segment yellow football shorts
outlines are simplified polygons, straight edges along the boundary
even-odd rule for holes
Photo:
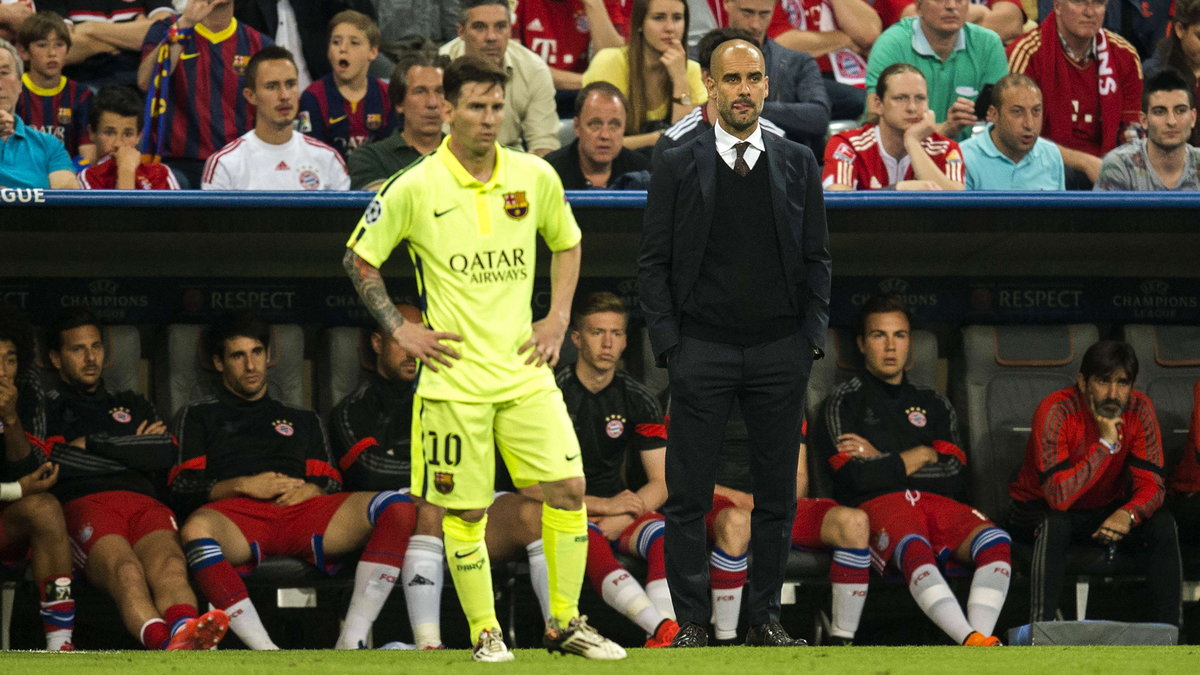
[[[499,451],[517,488],[584,476],[579,444],[560,391],[557,387],[538,391],[513,400],[481,403],[425,399],[419,396],[414,397],[411,467],[412,493],[438,506],[462,510],[486,508],[492,503],[495,487],[495,449]]]

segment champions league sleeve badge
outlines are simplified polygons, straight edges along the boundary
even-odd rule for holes
[[[378,197],[374,197],[368,206],[364,214],[364,221],[366,225],[371,225],[378,221],[382,214],[382,205]]]

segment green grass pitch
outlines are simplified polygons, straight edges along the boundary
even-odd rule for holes
[[[359,652],[309,651],[253,652],[234,650],[211,652],[82,652],[71,654],[12,652],[0,654],[4,673],[95,675],[189,674],[220,675],[239,673],[279,675],[378,673],[387,675],[466,672],[507,674],[520,673],[610,673],[706,675],[808,675],[812,673],[884,673],[924,675],[979,675],[983,673],[1068,675],[1102,673],[1194,673],[1200,670],[1200,646],[1171,647],[1010,647],[995,649],[943,647],[864,647],[783,649],[732,647],[680,650],[632,649],[626,661],[593,663],[576,657],[552,656],[540,650],[516,650],[516,660],[508,664],[475,664],[466,650],[435,652],[363,651]]]

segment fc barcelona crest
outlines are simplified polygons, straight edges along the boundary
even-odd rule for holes
[[[239,76],[243,76],[247,65],[250,59],[250,55],[235,54],[232,61],[232,68]]]
[[[523,218],[528,214],[529,206],[524,191],[506,193],[503,195],[504,201],[504,210],[509,217],[518,220]]]
[[[365,124],[368,129],[373,131],[379,129],[382,125],[382,114],[377,114],[367,113]]]
[[[67,125],[71,124],[73,117],[73,113],[71,107],[60,107],[57,111],[57,122],[62,125]]]
[[[454,484],[453,473],[435,472],[434,477],[434,486],[437,491],[442,494],[448,494],[452,492],[454,488]]]

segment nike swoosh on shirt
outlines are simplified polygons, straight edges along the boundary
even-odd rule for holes
[[[580,456],[577,454],[573,456],[566,455],[565,458],[568,462],[575,460],[575,459]]]
[[[328,118],[328,125],[334,125],[347,118],[347,115],[343,115],[336,118]]]
[[[453,210],[457,208],[457,205],[456,205],[440,212],[436,210],[434,212],[434,217],[439,218]]]
[[[461,559],[472,555],[478,551],[480,547],[477,547],[465,553],[461,552],[455,552],[455,558]]]
[[[199,52],[194,53],[181,53],[179,57],[182,60],[190,59],[199,56]]]

